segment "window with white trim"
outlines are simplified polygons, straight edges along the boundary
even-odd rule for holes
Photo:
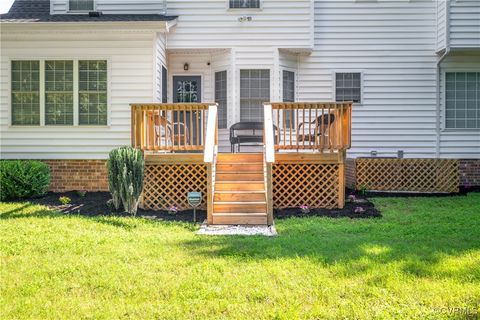
[[[107,62],[103,60],[96,60],[82,61],[79,61],[79,125],[107,125]]]
[[[258,70],[240,70],[240,115],[241,121],[263,121],[263,102],[267,102],[270,101],[270,70],[266,69]]]
[[[11,119],[12,125],[40,125],[40,66],[39,61],[11,61]]]
[[[227,98],[227,70],[215,72],[215,100],[218,104],[218,127],[222,129],[227,128],[227,105],[228,107]]]
[[[361,103],[361,73],[355,72],[347,72],[345,73],[335,73],[335,97],[337,102],[347,101],[351,101],[355,103]]]
[[[283,70],[283,102],[295,102],[295,73],[287,70]],[[287,127],[294,126],[295,122],[294,116],[293,109],[284,109],[285,124]]]
[[[260,0],[229,0],[230,8],[233,9],[245,9],[256,8],[260,8]]]
[[[445,97],[446,116],[445,127],[455,129],[480,129],[480,72],[446,72]]]
[[[107,60],[79,60],[77,70],[73,70],[77,64],[77,60],[58,60],[26,61],[11,61],[11,125],[107,125],[108,115],[108,95]],[[41,120],[40,114],[44,114],[44,121]],[[78,122],[74,119],[78,111]],[[45,95],[40,99],[41,93]],[[44,89],[42,93],[40,88]]]
[[[45,61],[45,125],[73,125],[73,61],[67,61],[53,60],[51,61]]]
[[[94,0],[69,0],[69,11],[94,11]]]

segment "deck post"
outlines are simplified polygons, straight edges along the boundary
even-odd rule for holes
[[[207,163],[207,215],[207,224],[209,225],[213,224],[213,176],[212,163]]]
[[[338,202],[338,206],[341,210],[344,207],[345,203],[345,183],[346,179],[345,174],[346,150],[342,149],[344,150],[339,150],[339,169],[338,173],[339,177],[339,181]]]

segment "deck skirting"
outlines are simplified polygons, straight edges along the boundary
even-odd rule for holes
[[[146,156],[144,186],[140,208],[156,210],[168,210],[174,206],[179,210],[185,210],[190,209],[187,198],[187,192],[198,191],[202,192],[203,197],[202,204],[197,208],[205,210],[207,207],[207,167],[203,162],[203,158],[195,154],[185,155],[168,155]]]
[[[357,158],[355,161],[355,173],[356,177],[355,186],[358,189],[363,189],[371,191],[421,192],[430,193],[450,193],[459,192],[459,161],[455,159],[427,159],[383,158]]]

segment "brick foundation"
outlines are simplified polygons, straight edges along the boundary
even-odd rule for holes
[[[460,186],[480,186],[480,159],[460,159],[459,162],[459,168]]]
[[[106,160],[42,160],[50,167],[51,175],[51,181],[49,190],[55,192],[61,192],[78,190],[93,191],[108,191],[108,185],[106,164]]]

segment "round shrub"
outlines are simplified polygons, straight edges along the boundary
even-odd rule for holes
[[[24,160],[0,160],[0,201],[22,199],[34,196],[44,195],[47,191],[50,183],[50,174],[49,167],[44,163],[40,161]]]

